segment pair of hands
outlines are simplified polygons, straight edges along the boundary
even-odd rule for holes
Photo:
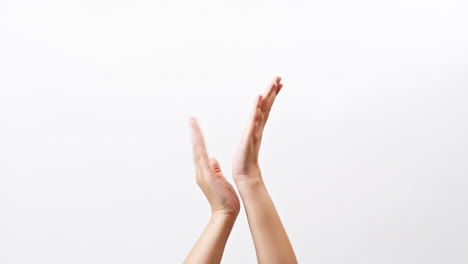
[[[258,156],[264,129],[272,106],[283,85],[280,77],[276,77],[267,87],[264,93],[256,98],[250,119],[245,129],[239,145],[233,159],[232,174],[244,206],[256,252],[258,263],[279,264],[298,264],[293,248],[278,213],[263,181],[258,162]],[[191,118],[191,125],[193,133],[193,148],[197,182],[211,205],[212,215],[208,224],[190,252],[184,263],[189,264],[218,264],[221,260],[225,246],[240,209],[240,200],[234,188],[225,178],[217,161],[213,158],[209,158],[201,131],[196,120]]]
[[[251,116],[242,136],[241,141],[234,156],[232,167],[232,177],[236,183],[245,181],[262,182],[260,170],[258,162],[258,157],[263,131],[273,104],[277,95],[283,86],[280,77],[275,77],[273,81],[268,85],[265,91],[262,95],[258,95],[255,101]],[[196,119],[191,117],[190,124],[192,131],[193,152],[196,171],[196,181],[210,203],[213,215],[217,214],[237,217],[240,209],[240,202],[237,194],[232,185],[228,182],[223,173],[217,160],[209,157],[201,130]]]

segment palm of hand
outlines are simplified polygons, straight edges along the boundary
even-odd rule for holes
[[[236,192],[232,186],[225,178],[216,159],[209,158],[201,131],[196,119],[192,118],[190,122],[192,133],[194,160],[196,167],[196,180],[209,202],[214,213],[218,213],[233,214],[237,215],[240,209],[240,203]],[[246,179],[256,179],[261,178],[258,163],[258,154],[261,142],[262,134],[272,106],[276,97],[283,85],[280,77],[276,77],[267,87],[263,95],[259,95],[256,100],[251,116],[250,120],[243,134],[241,142],[234,157],[232,169],[234,181]]]
[[[280,77],[276,77],[267,87],[263,95],[257,96],[248,125],[244,131],[241,141],[234,156],[232,170],[233,177],[235,181],[238,181],[246,179],[250,179],[253,177],[260,177],[260,171],[258,163],[258,157],[263,131],[269,115],[272,106],[276,97],[283,85]]]
[[[231,184],[225,178],[216,159],[212,158],[208,158],[206,148],[202,134],[198,124],[196,120],[192,118],[191,120],[194,160],[196,167],[196,180],[209,202],[213,213],[232,214],[237,215],[240,209],[240,203],[237,194]]]
[[[235,214],[237,215],[240,209],[240,204],[239,199],[236,192],[230,183],[226,179],[220,170],[215,168],[219,168],[217,161],[213,159],[211,159],[214,165],[213,166],[215,173],[215,177],[216,177],[212,183],[213,193],[214,193],[213,198],[214,196],[212,207],[213,212],[221,212],[231,214]]]

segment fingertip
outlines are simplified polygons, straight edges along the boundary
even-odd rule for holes
[[[195,145],[203,143],[203,141],[201,131],[196,117],[192,116],[190,116],[189,119],[189,124],[191,129],[192,135],[192,141]]]
[[[254,103],[253,103],[255,107],[257,106],[262,99],[262,95],[257,95],[255,98]]]
[[[274,78],[276,79],[273,79],[267,87],[267,88],[264,93],[264,97],[266,98],[270,96],[271,94],[272,96],[272,92],[276,92],[278,88],[277,77]]]
[[[219,164],[216,158],[212,157],[210,157],[209,159],[210,165],[211,163],[214,167],[215,166]]]
[[[278,74],[275,78],[275,82],[278,83],[282,80],[282,76],[281,78]]]
[[[277,88],[277,92],[278,94],[281,89],[282,89],[283,85],[282,83],[279,83]]]
[[[195,116],[189,116],[188,121],[189,119],[189,125],[193,127],[197,122],[197,120]]]

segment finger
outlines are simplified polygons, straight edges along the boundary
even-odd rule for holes
[[[266,98],[270,96],[272,94],[276,94],[277,86],[278,82],[277,82],[279,77],[275,77],[267,86],[264,92],[263,97]]]
[[[282,83],[278,83],[278,89],[276,91],[276,95],[278,95],[281,90],[282,87],[283,89],[283,84]]]
[[[280,76],[276,76],[275,79],[277,86],[276,93],[277,95],[283,86],[283,84],[281,82],[282,78]]]
[[[278,92],[274,92],[273,91],[274,95],[271,95],[265,103],[266,104],[265,108],[266,108],[263,116],[261,124],[259,130],[259,138],[261,141],[263,134],[263,132],[264,130],[270,114],[271,113],[271,109],[274,103]],[[281,84],[277,85],[277,91],[279,91],[283,85],[280,83]]]
[[[255,99],[255,101],[254,101],[250,115],[250,117],[246,126],[244,129],[241,140],[242,139],[244,139],[247,135],[251,129],[252,125],[257,117],[259,109],[259,105],[261,101],[261,95],[258,95]]]
[[[208,156],[205,145],[202,133],[197,121],[194,117],[190,117],[190,124],[192,132],[192,138],[193,150],[194,160],[197,170],[197,172],[202,174],[197,176],[203,176],[207,174],[210,170]]]
[[[221,178],[225,178],[222,172],[219,164],[216,158],[210,158],[209,161],[211,169],[215,176]]]
[[[268,89],[265,91],[263,95],[262,106],[261,108],[264,112],[268,110],[268,104],[273,96],[276,95],[276,83],[272,83],[268,85]]]
[[[279,89],[280,84],[282,87],[282,84],[280,83],[282,79],[280,76],[276,76],[270,83],[269,86],[272,86],[272,90],[271,88],[270,92],[275,94],[276,95],[279,91],[280,87]]]
[[[271,88],[265,100],[264,105],[262,109],[264,112],[264,118],[262,124],[262,130],[265,125],[267,121],[272,107],[275,101],[277,95],[280,89],[282,88],[283,84],[280,83],[281,79],[281,77],[277,76],[272,82]]]
[[[265,97],[270,93],[272,88],[276,83],[276,76],[274,79],[270,81],[270,82],[266,87],[264,91],[263,96]]]
[[[254,105],[249,122],[245,132],[244,138],[252,138],[253,135],[255,135],[258,127],[259,122],[261,118],[261,104],[263,96],[259,94],[256,98]]]
[[[276,92],[274,92],[275,94],[269,97],[267,102],[265,102],[266,106],[267,104],[264,116],[264,119],[262,125],[265,126],[267,121],[273,105],[275,101],[276,97]]]
[[[282,85],[280,82],[281,81],[281,77],[280,76],[276,76],[269,85],[264,95],[264,98],[266,98],[265,104],[262,108],[265,112],[269,112],[280,89],[281,89]]]
[[[282,79],[283,78],[277,75],[274,80],[275,80],[275,81],[277,84],[281,82]]]

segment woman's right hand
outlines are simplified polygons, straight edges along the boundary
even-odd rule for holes
[[[297,264],[297,260],[293,249],[278,213],[263,181],[258,162],[258,157],[263,131],[273,104],[277,95],[283,86],[280,82],[282,78],[276,77],[268,86],[264,94],[258,96],[253,109],[250,120],[245,130],[240,143],[233,160],[233,177],[243,202],[257,254],[258,263],[279,264]]]
[[[248,125],[245,129],[241,139],[241,141],[234,156],[232,167],[232,171],[233,179],[237,182],[245,180],[250,180],[261,181],[261,175],[258,160],[258,155],[261,143],[262,136],[264,128],[268,119],[269,113],[277,95],[280,91],[283,85],[281,82],[281,77],[277,76],[272,81],[267,87],[263,95],[258,95],[255,102]]]

